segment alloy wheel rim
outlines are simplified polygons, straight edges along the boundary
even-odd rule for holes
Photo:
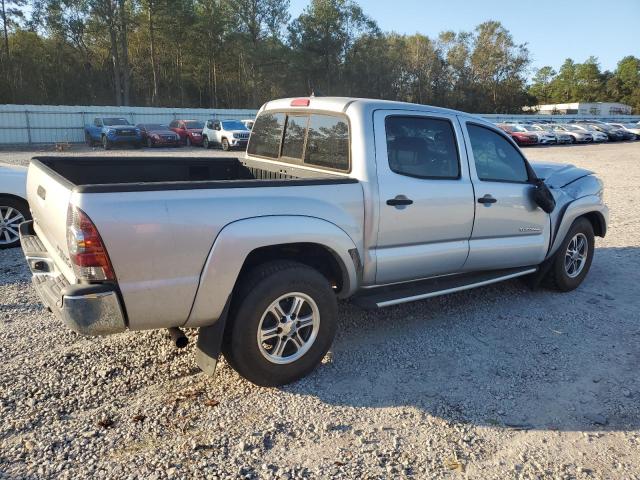
[[[587,260],[589,249],[587,238],[583,233],[577,233],[570,241],[567,246],[564,263],[565,271],[568,277],[573,278],[578,277],[583,270]]]
[[[10,206],[0,206],[0,244],[5,245],[11,244],[19,240],[19,228],[20,223],[24,222],[25,218],[22,213],[15,208]]]
[[[296,361],[309,351],[317,337],[320,324],[320,313],[316,302],[309,296],[300,292],[290,292],[279,297],[270,304],[260,319],[257,332],[257,342],[261,353],[269,362],[277,364],[288,364]]]

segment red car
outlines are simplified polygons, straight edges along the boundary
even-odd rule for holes
[[[178,134],[170,129],[169,126],[160,124],[153,124],[146,123],[135,125],[140,130],[143,142],[150,148],[156,146],[178,146],[181,144],[181,140]]]
[[[202,145],[203,140],[202,133],[204,122],[195,120],[175,120],[169,124],[169,128],[180,136],[181,142],[187,146],[196,145]]]
[[[527,130],[522,127],[518,125],[513,125],[499,124],[498,127],[510,135],[515,142],[520,146],[529,145],[534,145],[538,143],[538,136],[532,133],[527,132]]]

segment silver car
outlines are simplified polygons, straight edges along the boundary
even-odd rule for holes
[[[571,126],[584,132],[591,134],[594,142],[597,143],[606,142],[610,139],[606,133],[599,131],[594,128],[590,128],[589,124],[572,124]]]
[[[185,344],[182,327],[199,329],[195,360],[204,371],[213,375],[221,349],[232,367],[253,383],[269,386],[282,385],[305,376],[320,364],[340,327],[337,299],[349,299],[361,307],[374,310],[522,277],[535,287],[542,281],[560,291],[572,291],[584,281],[594,257],[594,237],[606,234],[609,210],[603,201],[603,184],[591,171],[557,163],[531,164],[507,134],[489,122],[463,112],[415,104],[355,98],[309,97],[270,101],[259,110],[244,158],[98,157],[35,157],[29,167],[27,194],[35,219],[20,226],[24,252],[40,297],[69,327],[82,334],[99,335],[134,330],[169,328],[176,343]]]
[[[593,143],[593,135],[581,128],[579,128],[573,125],[565,124],[558,124],[553,126],[554,132],[561,132],[565,133],[570,136],[572,140],[571,143]]]

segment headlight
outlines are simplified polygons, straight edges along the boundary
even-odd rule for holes
[[[160,138],[158,134],[153,134],[152,137],[153,139],[158,140],[160,139],[158,138]]]
[[[115,136],[116,133],[115,130],[108,130],[106,134],[108,135],[106,136]]]
[[[239,135],[235,133],[233,135],[234,140],[235,139],[239,138]]]

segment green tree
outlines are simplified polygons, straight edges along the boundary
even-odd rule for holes
[[[537,104],[545,104],[553,102],[552,89],[552,83],[558,73],[550,66],[545,66],[537,70],[532,80],[532,84],[529,88],[529,93],[534,97]]]

